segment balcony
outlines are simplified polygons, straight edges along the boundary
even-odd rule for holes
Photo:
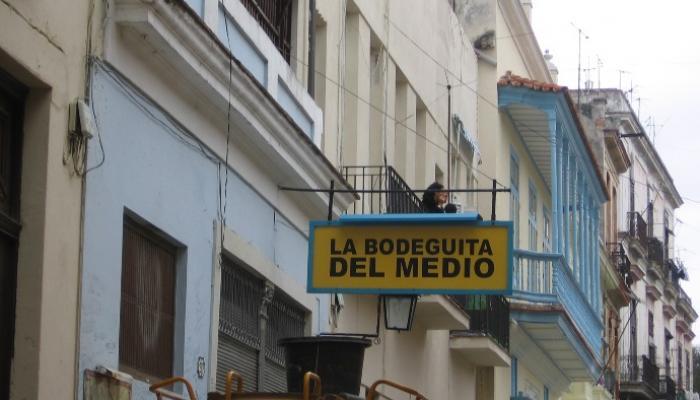
[[[469,317],[470,321],[468,330],[451,332],[450,348],[475,365],[506,367],[510,365],[509,345],[510,323],[510,309],[508,300],[503,296],[469,295],[467,296],[451,296],[452,300],[459,304]]]
[[[626,282],[628,274],[630,274],[631,270],[631,263],[621,242],[614,242],[612,243],[607,243],[608,253],[617,271],[623,282]]]
[[[676,400],[676,384],[674,380],[669,376],[661,376],[659,380],[659,395],[656,399],[663,400]]]
[[[399,213],[422,213],[422,201],[396,171],[392,166],[346,166],[341,169],[344,177],[356,190],[387,190],[392,192],[362,193],[361,198],[349,209],[347,213],[356,214]]]
[[[292,1],[272,0],[242,0],[242,4],[255,19],[286,61],[290,63],[292,32]]]
[[[563,373],[572,381],[597,379],[601,364],[602,344],[601,337],[603,328],[599,313],[591,306],[568,265],[561,255],[516,250],[514,264],[513,301],[511,301],[511,314],[528,335],[540,345]]]
[[[654,237],[647,237],[647,257],[650,262],[654,263],[658,266],[664,266],[664,250],[662,242],[658,239]]]
[[[635,398],[653,400],[657,398],[659,391],[659,368],[646,356],[637,357],[629,356],[622,356],[620,366],[620,391],[624,398]]]
[[[606,369],[603,375],[604,382],[603,383],[604,388],[609,392],[613,399],[615,397],[615,393],[617,392],[618,384],[616,373],[616,370],[611,368],[606,368]]]
[[[639,212],[628,212],[628,237],[631,241],[631,247],[635,249],[639,256],[646,256],[646,251],[648,226]]]

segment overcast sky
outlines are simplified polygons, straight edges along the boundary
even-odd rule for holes
[[[559,83],[573,89],[577,87],[578,46],[579,28],[583,33],[581,51],[581,86],[589,78],[597,88],[600,75],[600,86],[619,88],[621,78],[623,91],[632,88],[633,107],[640,110],[640,118],[674,180],[676,187],[684,199],[684,205],[676,211],[676,255],[680,257],[689,271],[690,281],[681,282],[684,289],[691,297],[695,310],[700,312],[700,136],[700,32],[699,28],[700,2],[696,0],[670,0],[662,1],[640,0],[533,0],[533,26],[542,50],[549,49],[560,72]],[[697,335],[694,344],[700,344],[700,321],[693,325]]]

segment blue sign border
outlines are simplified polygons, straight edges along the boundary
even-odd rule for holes
[[[501,295],[508,296],[512,294],[513,276],[513,221],[483,221],[477,212],[469,212],[467,213],[445,214],[373,214],[343,215],[339,220],[331,221],[311,221],[309,225],[308,257],[307,264],[307,293],[338,293],[361,294],[410,294],[414,295],[445,294],[464,295],[468,294]],[[324,226],[383,225],[388,224],[425,225],[432,224],[449,225],[464,224],[475,227],[487,227],[491,226],[506,227],[508,232],[508,255],[507,288],[503,290],[485,290],[465,289],[461,290],[399,289],[364,288],[353,289],[343,288],[313,288],[312,283],[312,269],[313,251],[315,236],[315,228]]]

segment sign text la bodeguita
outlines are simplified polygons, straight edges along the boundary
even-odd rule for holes
[[[447,293],[460,294],[509,294],[511,290],[512,250],[512,224],[508,222],[479,222],[472,214],[422,215],[411,214],[402,219],[400,215],[386,216],[382,215],[343,217],[338,221],[312,222],[310,227],[308,291],[317,293],[334,292],[384,294],[408,293],[413,294]]]

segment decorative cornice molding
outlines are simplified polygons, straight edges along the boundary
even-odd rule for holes
[[[513,39],[532,79],[548,83],[554,82],[544,59],[543,54],[536,39],[534,32],[519,0],[499,0],[497,2],[506,22],[509,27],[511,32],[526,32],[529,34],[519,34],[513,35]]]

